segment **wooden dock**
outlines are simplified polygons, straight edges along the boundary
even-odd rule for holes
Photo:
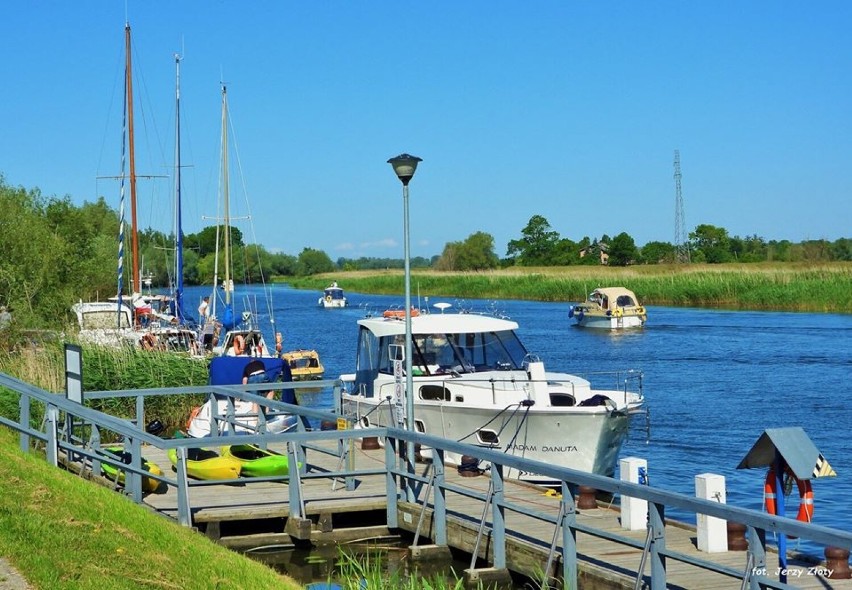
[[[236,484],[191,486],[189,492],[193,525],[224,545],[241,550],[305,543],[287,533],[290,510],[287,482],[241,480]],[[388,501],[385,475],[359,477],[353,490],[347,490],[342,480],[303,478],[302,493],[305,515],[311,521],[310,544],[319,545],[392,535],[384,515]],[[580,588],[633,588],[642,557],[646,531],[621,530],[618,508],[598,504],[597,508],[577,511],[577,524],[635,539],[635,548],[580,531],[577,535]],[[552,542],[562,540],[554,525],[507,509],[506,514],[507,543],[506,562],[509,569],[536,579],[548,562]],[[448,516],[447,532],[449,545],[471,555],[475,549],[484,507],[483,501],[448,491],[446,501]],[[740,588],[740,579],[668,558],[667,565],[667,588],[697,590]],[[697,551],[695,528],[667,521],[666,548],[742,572],[746,565],[746,551],[707,553]],[[506,479],[504,497],[511,502],[557,516],[560,503],[558,497],[545,489]],[[790,560],[789,588],[852,589],[852,580],[829,579],[818,573],[825,569]],[[415,534],[420,522],[419,545],[429,544],[433,525],[430,498],[423,509],[421,504],[399,502],[399,529]],[[143,503],[160,513],[175,518],[178,512],[177,490],[170,486],[166,492],[147,494]],[[464,477],[448,467],[445,481],[484,496],[489,486],[488,476]],[[384,467],[385,450],[364,450],[357,446],[353,449],[355,469],[376,469]],[[308,451],[308,474],[340,469],[336,457]],[[162,450],[146,447],[145,456],[169,471],[170,463]],[[487,562],[492,545],[487,531],[479,543],[479,556]],[[767,555],[768,577],[774,577],[776,555]],[[552,559],[552,572],[561,568],[558,549]],[[426,486],[419,486],[420,501],[425,496]],[[644,571],[646,580],[651,573],[648,565]],[[487,512],[485,531],[491,520]],[[426,463],[417,465],[424,472]]]

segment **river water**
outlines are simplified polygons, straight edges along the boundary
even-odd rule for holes
[[[735,468],[766,428],[801,426],[838,473],[837,477],[814,480],[814,523],[852,531],[852,411],[846,405],[845,393],[852,384],[852,315],[800,313],[727,311],[689,308],[648,307],[648,323],[643,329],[616,333],[577,328],[568,317],[568,304],[506,300],[492,301],[431,297],[427,304],[443,301],[474,311],[496,311],[520,323],[518,333],[531,353],[538,354],[548,369],[577,374],[633,368],[644,371],[645,394],[650,413],[650,439],[643,419],[634,420],[621,455],[646,458],[651,486],[694,495],[696,474],[713,473],[726,477],[727,504],[761,510],[765,469],[739,470]],[[354,370],[357,323],[369,309],[375,313],[402,303],[402,297],[347,293],[349,308],[328,310],[317,307],[319,292],[301,291],[275,284],[271,289],[276,328],[284,334],[284,349],[309,348],[318,350],[329,379]],[[325,392],[302,402],[326,407],[332,403]],[[788,547],[822,555],[822,551],[793,540]],[[251,301],[261,302],[262,289],[250,287],[245,293]],[[203,291],[190,288],[186,301],[195,303]],[[669,517],[694,522],[694,516],[668,512]],[[267,319],[267,313],[260,311],[260,321]]]

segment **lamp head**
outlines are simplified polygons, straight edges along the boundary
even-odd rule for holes
[[[388,160],[404,187],[408,185],[415,172],[417,165],[423,159],[406,153],[404,153]]]

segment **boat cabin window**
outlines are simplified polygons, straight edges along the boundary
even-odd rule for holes
[[[96,311],[87,311],[82,314],[81,329],[104,329],[129,328],[131,325],[129,314],[124,313],[120,313],[115,309],[108,309]]]
[[[449,389],[440,385],[422,385],[419,390],[420,398],[429,401],[451,401],[451,395]]]
[[[628,307],[636,305],[633,299],[628,295],[621,295],[617,297],[616,302],[618,306],[623,307]]]

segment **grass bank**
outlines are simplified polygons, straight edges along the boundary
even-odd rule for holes
[[[852,263],[830,263],[814,265],[787,263],[764,263],[760,264],[692,265],[656,265],[624,267],[527,267],[468,273],[427,271],[412,271],[412,295],[464,298],[511,299],[559,302],[580,302],[594,288],[608,286],[624,286],[634,291],[643,304],[691,307],[713,307],[731,309],[852,313]],[[320,290],[334,279],[348,291],[381,294],[403,294],[404,288],[403,271],[350,271],[310,277],[288,278],[286,282],[296,288]]]
[[[154,514],[112,491],[47,464],[42,457],[22,453],[17,446],[17,436],[6,427],[0,427],[0,479],[3,483],[0,495],[0,551],[23,575],[33,588],[58,590],[177,589],[215,590],[230,589],[300,589],[299,584],[267,567],[217,545],[203,536]]]

